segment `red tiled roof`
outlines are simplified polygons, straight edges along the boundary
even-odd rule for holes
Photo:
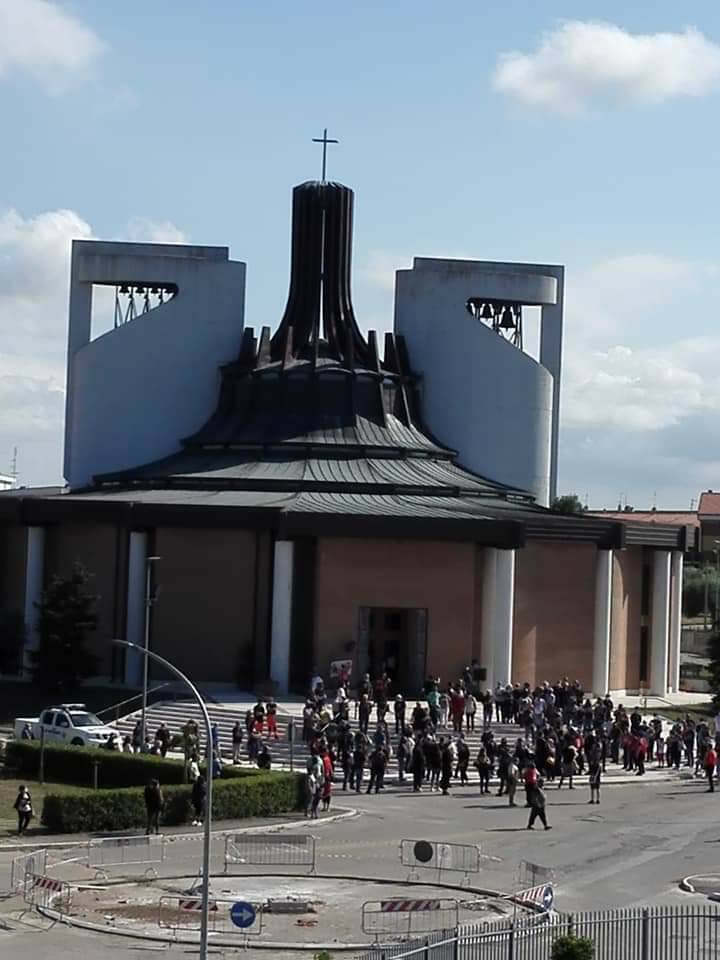
[[[653,523],[669,525],[700,527],[700,521],[698,515],[695,511],[665,511],[661,510],[649,511],[606,511],[590,511],[591,515],[613,520],[622,520],[633,522]],[[718,499],[720,503],[720,493]],[[720,506],[718,512],[720,513]]]
[[[698,510],[698,514],[703,515],[720,515],[720,493],[710,491],[701,493]]]

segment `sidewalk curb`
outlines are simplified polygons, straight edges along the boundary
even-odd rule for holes
[[[342,808],[342,812],[318,820],[298,819],[278,824],[231,828],[224,828],[212,831],[213,838],[221,838],[230,835],[248,833],[268,833],[281,831],[311,824],[313,829],[322,825],[343,821],[363,814],[355,808]],[[41,849],[70,849],[86,847],[92,840],[113,839],[112,835],[103,838],[98,837],[82,840],[54,841],[21,844],[12,842],[6,843],[0,841],[0,854],[5,851],[12,852],[30,852]],[[175,840],[203,839],[203,833],[195,831],[183,833],[161,834],[169,843]]]

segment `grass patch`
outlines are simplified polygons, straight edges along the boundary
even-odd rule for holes
[[[36,832],[38,827],[41,832],[46,832],[44,828],[40,827],[40,818],[46,794],[70,793],[77,789],[71,785],[55,783],[45,783],[41,785],[36,781],[0,775],[0,836],[6,833],[16,833],[17,817],[13,806],[20,785],[25,784],[31,794],[35,815],[28,830],[29,834]]]

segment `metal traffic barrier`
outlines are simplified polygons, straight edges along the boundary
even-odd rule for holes
[[[417,899],[395,898],[390,900],[365,902],[362,907],[362,931],[367,934],[406,936],[415,933],[424,933],[442,930],[456,930],[458,925],[458,901],[453,899],[433,898]]]
[[[419,869],[436,870],[439,878],[444,870],[463,873],[463,883],[469,883],[469,874],[480,872],[481,854],[479,845],[458,844],[423,840],[401,840],[400,853],[401,864],[409,868],[408,880],[420,878]]]
[[[27,874],[24,893],[24,899],[26,903],[35,907],[50,907],[60,913],[69,913],[72,899],[72,888],[70,884],[48,875],[32,874]]]
[[[40,875],[46,874],[48,853],[47,849],[43,849],[20,855],[12,859],[10,869],[10,880],[9,893],[14,894],[24,892],[29,877],[35,874]]]
[[[87,851],[87,863],[90,868],[95,868],[98,873],[104,874],[107,868],[130,866],[146,866],[145,873],[156,872],[153,866],[165,861],[165,842],[163,836],[150,836],[146,835],[102,839],[89,841]]]
[[[209,932],[215,935],[239,937],[259,935],[262,931],[263,905],[230,899],[213,897],[210,901]],[[183,931],[197,931],[201,928],[202,898],[194,895],[162,896],[158,903],[158,925],[162,928],[171,930],[176,937]]]
[[[554,904],[554,886],[550,883],[543,883],[532,887],[524,889],[518,891],[509,898],[519,904],[547,912],[552,911]]]
[[[553,869],[527,860],[521,860],[518,869],[518,885],[520,889],[525,889],[537,886],[541,884],[553,884],[555,877]]]
[[[311,873],[315,873],[316,865],[316,839],[313,835],[268,834],[239,834],[226,837],[225,845],[224,868],[226,874],[230,865],[235,864],[254,866],[276,866],[305,868]]]

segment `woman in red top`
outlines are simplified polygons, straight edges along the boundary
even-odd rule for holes
[[[704,757],[704,767],[708,782],[708,792],[714,792],[714,779],[715,769],[717,765],[717,753],[713,746],[709,745]]]
[[[526,794],[526,807],[531,807],[531,797],[533,789],[537,786],[538,780],[538,771],[534,762],[530,761],[526,766],[523,777]]]
[[[453,728],[455,733],[462,733],[462,728],[464,715],[465,701],[465,693],[459,688],[453,688],[450,692],[450,705],[453,722]]]
[[[323,779],[322,796],[323,811],[329,811],[332,793],[332,784],[334,772],[332,760],[327,750],[322,756],[324,780]]]

